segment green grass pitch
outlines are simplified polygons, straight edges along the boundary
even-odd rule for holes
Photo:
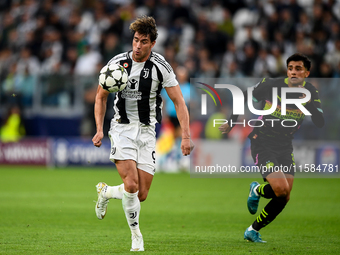
[[[190,178],[189,174],[160,174],[155,175],[148,199],[142,203],[140,222],[145,244],[145,254],[339,254],[340,244],[340,179],[295,179],[291,200],[281,215],[272,223],[261,231],[262,238],[269,243],[263,244],[250,243],[243,240],[243,233],[256,217],[249,214],[246,205],[250,179],[202,179]],[[74,168],[50,170],[37,167],[12,167],[0,166],[0,254],[130,254],[130,232],[119,200],[111,200],[108,206],[108,212],[104,220],[97,220],[94,210],[96,196],[95,185],[100,181],[104,181],[111,185],[121,184],[120,178],[116,171],[100,168]],[[265,204],[267,199],[261,199],[259,211]]]

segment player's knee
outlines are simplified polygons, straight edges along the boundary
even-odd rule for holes
[[[138,191],[138,182],[136,180],[130,179],[126,179],[124,182],[124,188],[127,192],[132,193],[134,193]]]
[[[278,187],[277,186],[274,190],[274,194],[275,192],[276,197],[281,198],[285,198],[287,201],[288,202],[290,194],[290,190],[288,185],[282,185]],[[288,197],[288,201],[287,199]]]

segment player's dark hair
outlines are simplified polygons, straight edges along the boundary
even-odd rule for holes
[[[150,37],[151,42],[155,41],[156,40],[158,35],[157,30],[155,19],[153,17],[145,16],[145,15],[138,18],[132,23],[131,24],[129,28],[133,33],[137,32],[142,35],[146,35],[145,36],[149,35]]]
[[[302,61],[307,71],[309,71],[311,67],[311,60],[306,56],[300,53],[296,53],[292,55],[286,60],[287,68],[289,63],[289,62],[294,61]]]

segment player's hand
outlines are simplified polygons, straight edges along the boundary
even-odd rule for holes
[[[104,136],[103,132],[97,132],[92,139],[92,141],[94,145],[94,146],[99,147],[102,145],[102,140]]]
[[[182,154],[185,156],[190,155],[191,152],[194,148],[194,144],[190,138],[188,139],[184,139],[182,138],[181,146]]]
[[[224,123],[226,124],[222,124],[219,128],[219,129],[222,133],[223,134],[228,134],[230,132],[231,128],[228,123]]]

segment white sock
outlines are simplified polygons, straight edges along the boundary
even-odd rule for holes
[[[132,234],[137,235],[141,235],[141,233],[139,229],[139,223],[140,205],[140,201],[138,197],[138,191],[135,193],[130,193],[124,190],[123,193],[122,203],[124,212],[125,212],[126,218],[130,228]]]
[[[253,230],[257,232],[259,232],[257,230],[253,229],[252,225],[251,224],[249,228],[248,226],[248,231],[252,231]]]
[[[123,196],[124,187],[124,183],[120,184],[122,185],[114,186],[108,186],[106,191],[104,195],[104,196],[109,199],[113,198],[115,199],[119,199],[121,200]]]

